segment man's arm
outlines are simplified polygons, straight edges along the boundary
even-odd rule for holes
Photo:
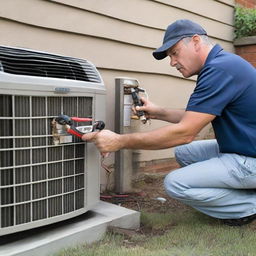
[[[190,111],[186,111],[183,117],[179,123],[167,125],[167,126],[148,132],[143,133],[117,134],[108,130],[104,130],[100,132],[85,134],[82,138],[83,140],[88,141],[94,142],[95,144],[101,152],[113,152],[122,149],[146,149],[151,150],[164,149],[191,142],[200,131],[204,127],[213,120],[216,116],[209,114]]]
[[[156,119],[169,122],[174,124],[179,123],[182,119],[185,113],[185,110],[179,109],[171,109],[163,108],[158,114]]]
[[[143,103],[143,106],[137,106],[136,109],[138,111],[143,111],[145,112],[147,117],[151,119],[156,119],[169,122],[172,123],[179,123],[182,118],[185,112],[185,110],[177,109],[169,109],[158,106],[155,104],[142,97],[141,99]]]

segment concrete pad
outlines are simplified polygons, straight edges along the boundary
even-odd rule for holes
[[[8,240],[0,245],[0,256],[48,256],[52,255],[62,249],[78,245],[84,243],[90,243],[101,239],[105,233],[108,226],[113,226],[130,229],[135,229],[139,227],[140,223],[140,213],[123,207],[101,201],[96,207],[89,212],[73,219],[34,230],[18,233],[14,235],[8,235]]]

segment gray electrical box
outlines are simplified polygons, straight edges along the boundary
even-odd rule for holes
[[[115,79],[115,101],[116,103],[115,108],[116,112],[115,117],[115,132],[120,134],[131,133],[131,126],[132,106],[133,102],[131,94],[129,92],[130,88],[134,88],[139,86],[139,83],[137,79],[125,77],[119,77]],[[132,150],[123,149],[115,153],[115,189],[117,193],[122,193],[131,191],[131,185],[133,170],[133,155]]]

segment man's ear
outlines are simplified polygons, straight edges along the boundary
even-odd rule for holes
[[[193,44],[195,48],[196,52],[198,52],[200,50],[201,46],[201,40],[202,40],[200,36],[196,34],[196,36],[195,34],[192,38]]]

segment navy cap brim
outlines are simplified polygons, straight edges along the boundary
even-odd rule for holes
[[[159,60],[163,59],[168,56],[167,55],[166,51],[177,43],[182,39],[184,38],[184,36],[180,36],[180,37],[175,38],[167,42],[153,52],[153,55],[155,59]]]

